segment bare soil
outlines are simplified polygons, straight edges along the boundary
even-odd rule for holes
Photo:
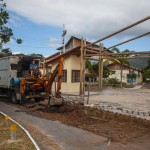
[[[36,105],[36,106],[28,108],[22,107],[27,110],[29,111],[27,112],[35,116],[47,119],[53,120],[57,120],[65,124],[73,126],[89,131],[93,132],[96,134],[106,137],[112,141],[120,142],[124,142],[140,137],[144,135],[150,135],[150,121],[128,116],[118,114],[114,114],[114,113],[96,109],[97,108],[86,107],[79,105],[66,105],[53,109],[51,109],[47,107],[44,108]]]
[[[25,112],[34,116],[51,120],[58,121],[59,121],[64,124],[71,126],[77,127],[94,133],[98,135],[103,136],[107,138],[112,141],[124,143],[128,142],[132,140],[136,140],[137,138],[146,136],[150,137],[150,121],[138,118],[114,113],[102,110],[99,110],[95,108],[87,107],[80,105],[74,105],[66,104],[62,106],[55,108],[50,108],[46,106],[46,102],[44,105],[37,104],[28,104],[28,103],[24,105],[23,106],[11,104],[21,109],[21,111],[25,111]],[[5,102],[10,103],[5,100]]]

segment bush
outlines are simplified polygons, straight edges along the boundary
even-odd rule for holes
[[[129,73],[128,75],[127,73],[127,79],[136,79],[137,75],[138,74],[133,73]]]
[[[150,69],[146,70],[145,70],[143,75],[145,83],[146,82],[148,82],[147,79],[150,78]]]
[[[106,84],[113,87],[120,87],[120,81],[116,78],[110,78],[106,80]]]

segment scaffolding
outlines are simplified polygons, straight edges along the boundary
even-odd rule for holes
[[[80,57],[80,95],[85,95],[85,64],[86,60],[94,60],[99,62],[99,77],[98,75],[99,80],[98,85],[99,83],[99,92],[103,91],[102,90],[103,84],[103,59],[112,59],[117,57],[120,56],[122,56],[118,58],[121,59],[125,59],[123,58],[130,59],[137,59],[150,58],[150,56],[143,56],[129,57],[129,56],[134,54],[135,55],[146,54],[150,55],[150,51],[138,52],[119,53],[115,53],[107,52],[106,54],[106,50],[108,50],[112,48],[132,41],[148,35],[150,34],[150,32],[148,32],[133,38],[120,43],[114,45],[108,48],[104,48],[104,46],[101,42],[99,45],[99,50],[95,49],[94,46],[96,44],[111,37],[120,33],[133,27],[146,21],[150,19],[150,16],[149,16],[136,22],[130,25],[115,32],[96,41],[92,43],[87,45],[86,40],[87,39],[81,39]],[[97,56],[97,58],[93,58],[93,56]],[[124,57],[125,56],[127,57]]]

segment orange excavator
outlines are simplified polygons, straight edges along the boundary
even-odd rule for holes
[[[60,93],[61,88],[62,78],[63,69],[64,59],[62,58],[60,58],[58,64],[51,75],[49,76],[41,76],[31,75],[27,77],[23,77],[13,78],[11,80],[12,89],[13,89],[11,93],[13,94],[11,96],[12,102],[17,103],[19,100],[21,103],[25,100],[28,99],[33,99],[36,101],[44,100],[45,99],[49,99],[49,105],[51,106],[62,105],[63,101],[63,97],[61,95],[61,91]],[[57,87],[55,94],[52,93],[52,86],[54,82],[56,77],[58,78]]]

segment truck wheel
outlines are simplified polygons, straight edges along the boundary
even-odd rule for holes
[[[11,93],[11,102],[15,104],[17,104],[18,103],[16,93],[17,92],[13,91]]]

